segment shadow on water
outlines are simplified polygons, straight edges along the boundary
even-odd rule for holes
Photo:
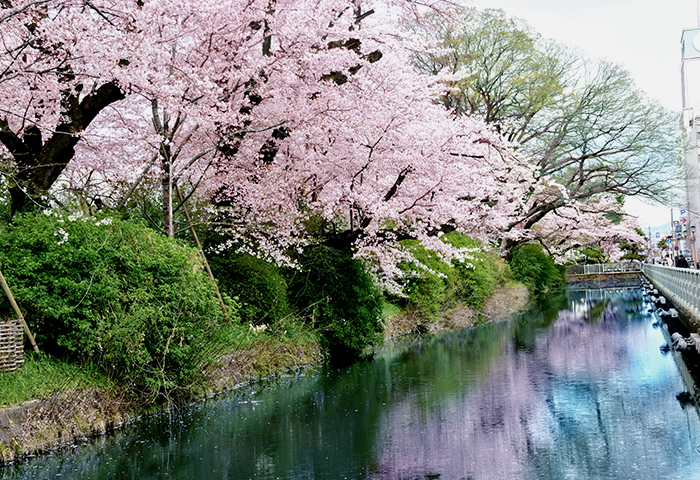
[[[251,386],[186,407],[172,415],[147,418],[119,432],[77,448],[14,465],[0,472],[0,479],[58,478],[85,479],[398,479],[635,479],[700,478],[700,452],[700,422],[696,405],[680,402],[676,395],[696,388],[682,358],[676,352],[661,352],[667,335],[642,299],[639,289],[570,292],[540,305],[528,313],[509,320],[435,337],[405,339],[381,349],[374,359],[340,369],[328,367]]]

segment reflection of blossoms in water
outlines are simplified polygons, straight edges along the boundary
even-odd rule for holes
[[[621,327],[617,320],[619,311],[615,305],[598,303],[581,308],[560,311],[548,335],[538,338],[536,351],[541,355],[545,355],[550,369],[554,369],[563,375],[568,375],[574,372],[598,372],[618,369],[627,362],[627,345],[619,340],[617,332]]]
[[[141,478],[157,471],[178,478],[264,478],[317,479],[356,478],[380,480],[441,478],[483,480],[639,479],[696,478],[700,462],[696,448],[700,443],[700,424],[697,407],[680,405],[675,395],[687,388],[673,355],[662,355],[658,347],[666,340],[647,312],[631,314],[642,306],[641,299],[589,295],[570,295],[565,309],[551,301],[540,312],[459,332],[386,347],[374,360],[316,374],[285,377],[277,383],[251,386],[252,392],[204,402],[185,410],[184,421],[153,417],[133,434],[126,428],[120,441],[116,436],[85,453],[48,458],[28,466],[27,475],[11,478],[121,478],[130,458],[131,478]]]
[[[517,328],[501,353],[490,361],[481,384],[446,398],[443,404],[426,406],[421,403],[422,393],[417,390],[384,414],[384,428],[377,442],[381,447],[379,466],[372,478],[422,478],[431,472],[440,474],[442,478],[510,478],[533,479],[586,478],[666,478],[667,471],[661,465],[682,465],[692,459],[692,446],[669,425],[667,415],[679,411],[674,391],[681,388],[674,362],[659,354],[660,332],[651,328],[649,317],[643,322],[630,321],[622,297],[597,300],[571,300],[568,309],[559,311],[551,327],[538,332],[530,342],[519,341]]]

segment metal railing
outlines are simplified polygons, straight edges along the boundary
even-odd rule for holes
[[[688,314],[693,317],[695,322],[700,322],[700,270],[686,269],[657,265],[643,264],[643,273],[655,284],[662,293],[668,297],[671,301]]]
[[[642,270],[641,266],[641,262],[635,261],[623,262],[602,264],[584,265],[574,265],[569,268],[569,273],[579,275],[589,275],[611,273],[638,272]]]

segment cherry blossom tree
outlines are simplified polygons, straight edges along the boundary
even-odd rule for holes
[[[441,100],[458,115],[481,115],[509,140],[517,143],[517,151],[537,168],[538,182],[523,200],[523,207],[507,229],[502,250],[506,256],[517,243],[520,232],[526,232],[551,217],[561,216],[566,209],[587,209],[586,205],[619,195],[640,195],[657,201],[668,196],[673,190],[676,178],[676,146],[677,116],[649,98],[635,86],[628,72],[609,61],[587,59],[579,53],[542,37],[523,21],[509,17],[501,10],[464,9],[456,21],[436,20],[425,24],[422,33],[435,40],[432,48],[412,56],[417,69],[429,74],[445,75],[451,87]],[[532,200],[528,196],[548,189],[549,195]],[[556,182],[564,188],[552,188]]]
[[[465,255],[439,240],[441,231],[454,230],[495,240],[510,221],[533,182],[533,169],[517,157],[497,132],[477,117],[455,117],[435,102],[444,87],[439,78],[421,76],[408,65],[409,46],[386,21],[370,21],[374,10],[370,4],[339,0],[216,1],[16,0],[3,3],[1,64],[0,135],[4,155],[12,158],[13,205],[19,209],[61,186],[118,207],[136,186],[160,183],[166,234],[172,234],[172,189],[178,184],[185,198],[214,202],[217,217],[224,220],[233,244],[252,245],[278,257],[291,246],[317,241],[337,243],[372,261],[387,283],[397,272],[395,261],[409,257],[395,240],[412,237],[446,257]]]
[[[76,145],[87,135],[93,134],[93,144],[101,141],[99,131],[85,132],[97,116],[118,101],[160,103],[162,111],[154,107],[153,132],[140,131],[142,138],[157,146],[164,158],[173,136],[188,116],[196,116],[195,123],[222,124],[238,121],[229,106],[239,107],[250,81],[263,70],[262,55],[250,54],[265,40],[260,25],[268,14],[269,2],[250,4],[244,8],[236,2],[221,4],[157,1],[16,1],[3,3],[0,32],[3,48],[0,54],[0,79],[4,94],[1,107],[0,140],[13,160],[13,204],[20,209],[31,199],[36,201],[48,191],[74,156]],[[132,123],[139,119],[132,115],[121,120]],[[109,115],[123,115],[118,111],[109,111]],[[170,117],[175,121],[173,125],[167,124]]]
[[[573,202],[554,211],[527,231],[522,231],[522,238],[540,243],[551,256],[562,263],[576,259],[578,249],[600,245],[610,261],[619,261],[625,252],[620,248],[620,244],[644,246],[647,241],[638,232],[638,224],[637,219],[622,213],[622,205],[614,198],[606,197],[604,198],[591,199],[586,202]],[[547,192],[542,192],[540,196],[545,197]]]
[[[249,225],[276,225],[272,241],[280,242],[281,225],[287,225],[287,238],[292,243],[311,223],[315,235],[336,245],[354,245],[358,254],[378,261],[384,273],[396,274],[395,261],[407,252],[396,251],[394,239],[419,238],[424,245],[448,257],[455,253],[438,238],[441,232],[454,229],[483,238],[497,238],[513,212],[532,172],[518,161],[496,132],[476,118],[455,118],[425,95],[435,88],[423,77],[414,76],[400,59],[385,58],[386,68],[362,70],[344,83],[325,90],[319,102],[310,102],[304,115],[288,125],[288,137],[278,140],[276,158],[263,168],[252,170],[247,163],[231,165],[217,177],[225,186],[218,195],[238,200],[231,206],[231,215],[239,227],[239,236],[250,236]],[[304,107],[296,104],[293,111],[298,112]],[[258,239],[266,243],[265,231]],[[256,221],[246,220],[252,212]]]
[[[100,75],[98,65],[109,72],[120,68],[120,59],[114,59],[114,49],[110,52],[110,45],[123,40],[114,24],[88,2],[3,1],[0,11],[0,85],[3,93],[0,102],[0,141],[14,161],[13,170],[5,173],[13,175],[10,191],[14,209],[24,209],[30,199],[37,199],[51,187],[72,157],[81,134],[105,107],[125,97],[124,92],[112,75]],[[95,35],[102,36],[102,42],[94,42]],[[65,13],[79,7],[80,13]]]

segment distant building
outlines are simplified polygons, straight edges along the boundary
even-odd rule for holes
[[[682,237],[684,250],[691,250],[690,239],[692,225],[697,228],[700,217],[700,167],[698,159],[699,152],[698,143],[698,132],[700,128],[700,26],[683,30],[681,41],[682,59],[681,73],[682,95],[682,114],[681,119],[685,140],[684,161],[686,182],[686,198],[687,222]]]

